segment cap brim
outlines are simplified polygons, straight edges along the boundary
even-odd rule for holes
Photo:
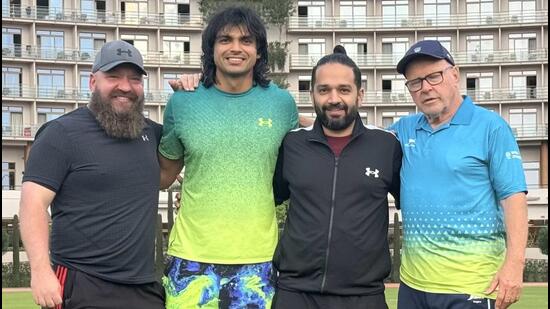
[[[435,56],[431,54],[419,52],[420,53],[416,53],[410,54],[406,56],[399,61],[397,65],[397,72],[404,75],[407,65],[413,60],[419,57],[430,57],[436,59],[445,59],[445,57]]]
[[[135,63],[134,62],[121,60],[122,61],[117,61],[107,64],[103,66],[98,69],[99,71],[106,72],[110,70],[119,65],[128,63],[134,65],[137,69],[143,73],[141,74],[147,75],[147,72],[141,67]]]

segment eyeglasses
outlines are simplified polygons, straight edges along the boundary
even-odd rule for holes
[[[435,72],[428,75],[422,78],[417,78],[406,82],[405,85],[408,89],[408,90],[412,92],[416,92],[422,89],[424,80],[433,86],[437,85],[443,82],[444,78],[443,77],[443,73],[448,70],[452,68],[454,68],[454,66],[448,66],[448,67],[441,71]]]

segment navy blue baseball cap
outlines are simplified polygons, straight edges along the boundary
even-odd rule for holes
[[[397,72],[404,75],[407,67],[409,63],[417,57],[426,56],[438,59],[444,59],[448,62],[454,66],[455,63],[452,57],[446,48],[442,46],[440,42],[435,40],[424,40],[418,42],[411,46],[404,56],[397,65]]]

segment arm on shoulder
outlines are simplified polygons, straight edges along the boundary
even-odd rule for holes
[[[180,173],[184,165],[183,159],[176,160],[172,160],[165,157],[160,153],[158,153],[158,158],[160,166],[160,189],[165,189],[169,187],[176,179]]]

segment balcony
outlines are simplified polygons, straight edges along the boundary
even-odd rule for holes
[[[92,64],[96,55],[100,51],[96,50],[61,49],[42,48],[25,45],[24,50],[22,45],[3,47],[3,58],[11,60],[27,59],[40,61],[43,60],[59,62],[67,62],[71,63],[80,62]],[[147,51],[147,53],[142,53],[145,65],[162,66],[172,66],[177,65],[186,66],[194,68],[200,68],[201,62],[201,53],[168,53]],[[15,54],[18,50],[20,55]]]
[[[339,16],[311,16],[307,17],[297,16],[290,17],[288,27],[288,31],[316,31],[320,32],[333,31],[346,31],[358,29],[364,30],[379,31],[399,29],[436,28],[445,28],[456,29],[484,27],[509,26],[513,26],[529,24],[548,24],[548,10],[540,11],[525,12],[520,15],[515,15],[510,12],[496,12],[491,16],[476,14],[457,14],[442,16],[425,15],[403,16],[398,16],[391,18],[385,18],[381,16],[366,16],[366,18],[358,18]]]
[[[2,136],[4,140],[4,138],[23,139],[33,139],[36,133],[40,126],[41,125],[16,125],[2,124]]]
[[[457,65],[495,65],[512,64],[535,63],[542,63],[548,61],[548,49],[540,49],[527,51],[519,50],[502,50],[491,52],[475,53],[464,51],[456,51],[451,53]],[[350,54],[350,56],[360,68],[367,68],[374,69],[374,68],[387,67],[394,68],[402,57],[402,54],[362,54],[356,55]],[[290,69],[311,69],[324,54],[290,54]]]
[[[66,23],[75,24],[88,24],[112,26],[117,26],[162,27],[175,27],[179,28],[183,27],[187,28],[200,30],[204,27],[202,16],[198,15],[179,14],[169,13],[138,13],[102,11],[82,11],[74,9],[67,9],[60,11],[49,10],[48,7],[32,6],[26,6],[24,9],[20,6],[12,5],[8,14],[3,13],[3,19],[20,19],[41,22]]]
[[[532,124],[534,125],[513,126],[512,129],[515,137],[519,140],[529,140],[548,139],[548,124]]]
[[[519,103],[529,101],[534,101],[538,102],[543,101],[548,102],[548,87],[540,87],[538,88],[527,88],[522,91],[518,89],[512,89],[508,88],[496,89],[472,90],[462,89],[460,93],[468,94],[476,103],[487,104],[496,104]],[[383,106],[399,105],[400,106],[406,105],[415,106],[408,91],[395,91],[365,91],[363,103],[370,106],[374,105]],[[294,98],[298,106],[311,106],[311,101],[309,91],[291,91],[290,92]]]

